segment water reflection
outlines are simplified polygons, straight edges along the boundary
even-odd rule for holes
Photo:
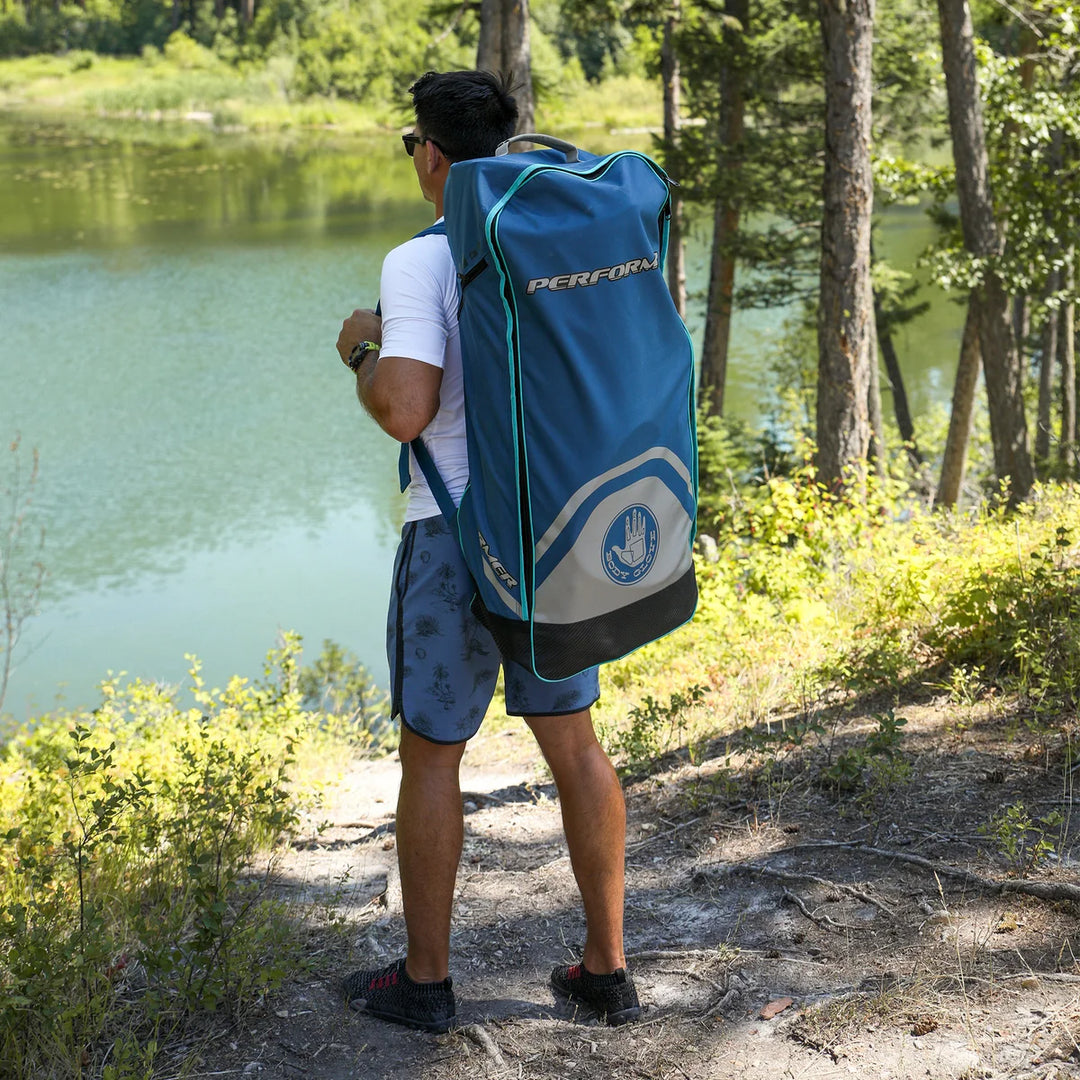
[[[205,138],[186,145],[159,145],[75,135],[58,124],[9,121],[0,127],[0,240],[5,250],[39,253],[73,247],[110,248],[142,244],[213,245],[223,242],[276,243],[284,239],[318,238],[332,231],[338,235],[364,234],[391,244],[400,234],[396,227],[423,217],[410,188],[416,182],[407,158],[391,153],[394,139],[354,140],[344,145],[330,138],[256,140],[224,137]]]

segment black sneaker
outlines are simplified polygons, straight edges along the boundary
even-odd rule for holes
[[[405,971],[405,960],[401,959],[383,968],[354,972],[342,981],[341,988],[345,1001],[350,1007],[382,1019],[431,1032],[440,1033],[448,1031],[455,1019],[456,1009],[451,978],[436,982],[415,983]]]
[[[551,987],[556,994],[572,1002],[586,1005],[610,1026],[620,1025],[638,1019],[641,1009],[634,984],[623,967],[610,974],[600,975],[591,974],[582,964],[555,967],[551,976]]]

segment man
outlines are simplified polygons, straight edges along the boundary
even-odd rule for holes
[[[412,454],[408,505],[395,567],[387,630],[394,712],[401,725],[400,757],[402,774],[396,820],[397,845],[407,937],[407,956],[381,969],[358,971],[343,981],[349,1004],[381,1018],[433,1031],[447,1031],[456,1013],[448,960],[451,908],[463,837],[463,815],[458,772],[466,740],[477,731],[491,699],[500,662],[495,643],[468,608],[473,587],[459,549]],[[641,1009],[623,955],[625,809],[619,781],[593,730],[590,708],[599,694],[596,668],[559,683],[548,683],[511,662],[505,672],[507,713],[523,716],[536,737],[558,788],[571,862],[582,897],[587,929],[582,963],[555,968],[550,980],[554,991],[617,1024],[638,1018]],[[406,443],[421,435],[456,505],[468,479],[455,267],[445,234],[421,234],[390,252],[381,268],[381,320],[373,311],[357,310],[344,323],[337,345],[341,358],[356,374],[356,393],[369,414],[396,440]],[[444,185],[452,162],[491,155],[514,131],[518,109],[504,81],[485,71],[427,72],[410,88],[416,122],[413,132],[402,137],[424,196],[442,218]]]

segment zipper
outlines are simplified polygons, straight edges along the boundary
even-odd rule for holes
[[[459,285],[459,303],[457,311],[457,316],[459,320],[463,309],[465,296],[464,297],[465,290],[488,266],[487,258],[480,260],[464,274],[457,274]]]

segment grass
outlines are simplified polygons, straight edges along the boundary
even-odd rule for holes
[[[318,96],[298,98],[288,92],[292,63],[287,57],[273,57],[263,64],[235,67],[215,58],[208,50],[163,55],[152,49],[142,58],[105,57],[85,52],[0,60],[0,109],[46,111],[111,118],[119,122],[132,118],[179,120],[192,114],[206,115],[217,128],[275,131],[299,128],[331,128],[344,134],[374,134],[407,122],[404,109]],[[540,93],[537,126],[560,132],[589,131],[601,143],[608,130],[655,128],[662,118],[658,87],[644,77],[618,76],[597,85],[582,83]]]

